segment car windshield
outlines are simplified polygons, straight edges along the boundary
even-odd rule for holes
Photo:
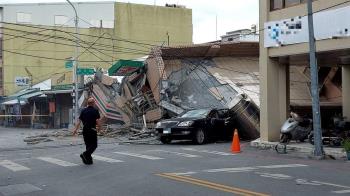
[[[203,117],[203,118],[207,116],[207,115],[210,111],[211,110],[203,109],[198,109],[200,110],[195,110],[189,111],[182,115],[181,117]]]

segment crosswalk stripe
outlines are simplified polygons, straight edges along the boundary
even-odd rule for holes
[[[212,154],[227,156],[235,155],[235,154],[223,152],[217,151],[202,150],[191,148],[182,148],[183,150],[190,151],[205,153]]]
[[[163,152],[171,154],[175,154],[176,155],[185,157],[190,158],[196,158],[201,156],[197,155],[196,155],[185,153],[176,152],[164,150],[148,150],[151,152]]]
[[[339,191],[332,191],[333,193],[342,194],[350,193],[350,190],[343,190]]]
[[[78,164],[72,163],[65,161],[50,157],[37,157],[37,159],[48,162],[54,164],[65,167],[74,166],[78,166],[76,165]]]
[[[97,155],[92,155],[93,158],[97,160],[106,162],[110,163],[114,163],[123,162],[123,161],[110,158]]]
[[[138,154],[134,153],[118,152],[112,152],[114,153],[124,155],[135,157],[146,159],[153,160],[159,160],[164,158],[162,158],[153,156]]]
[[[309,165],[297,164],[287,164],[285,165],[274,165],[262,166],[258,166],[256,167],[263,168],[271,169],[284,168],[290,168],[301,167],[305,167]]]
[[[10,170],[15,172],[20,171],[30,170],[30,168],[26,167],[21,165],[8,160],[2,160],[4,161],[0,161],[0,166],[4,167]]]

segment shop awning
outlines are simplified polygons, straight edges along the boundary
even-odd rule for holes
[[[22,100],[18,101],[20,100],[12,99],[14,100],[11,100],[1,103],[3,105],[14,105],[20,103],[20,105],[24,105],[28,103],[27,102]]]
[[[21,91],[15,94],[8,97],[5,102],[1,103],[3,105],[12,105],[20,103],[22,105],[24,105],[28,103],[28,99],[35,97],[37,97],[43,95],[43,93],[37,89],[26,89],[28,90]]]
[[[108,71],[109,76],[127,76],[131,75],[131,74],[144,66],[144,62],[143,61],[131,60],[120,60],[113,64],[113,65]]]

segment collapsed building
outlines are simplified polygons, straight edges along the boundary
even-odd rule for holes
[[[145,121],[151,124],[164,118],[169,118],[177,116],[189,110],[205,108],[230,109],[230,113],[236,120],[241,131],[241,136],[252,139],[259,137],[259,118],[258,97],[256,93],[258,82],[258,73],[252,71],[258,63],[258,43],[248,43],[206,44],[183,47],[154,48],[145,60],[121,60],[114,64],[108,71],[109,75],[118,76],[125,76],[120,83],[116,79],[105,75],[101,69],[97,71],[95,80],[91,87],[92,96],[97,100],[97,105],[107,119],[130,126],[140,126]],[[221,72],[234,72],[238,65],[244,67],[245,71],[244,79],[238,77],[232,80]],[[245,91],[241,90],[244,82],[247,88]],[[242,71],[235,71],[242,74]]]
[[[254,42],[230,42],[226,43],[213,43],[176,47],[163,47],[153,48],[148,57],[136,60],[121,60],[116,63],[108,70],[109,76],[104,74],[102,70],[98,70],[91,88],[92,95],[97,100],[99,108],[106,119],[129,126],[143,127],[144,121],[151,124],[160,120],[177,116],[191,109],[208,108],[228,108],[237,121],[237,125],[242,135],[252,139],[259,137],[259,110],[260,100],[259,55],[259,44]],[[289,88],[290,98],[290,105],[293,110],[305,111],[305,108],[311,108],[311,102],[309,68],[303,65],[289,66],[290,84]],[[339,85],[335,80],[339,74],[339,70],[322,68],[319,72],[322,85],[320,95],[322,108],[338,108],[342,93],[337,91]],[[110,76],[123,76],[121,83]],[[331,100],[329,97],[337,97]]]

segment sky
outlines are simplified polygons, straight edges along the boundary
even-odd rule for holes
[[[220,36],[225,34],[230,31],[246,28],[250,28],[252,24],[258,25],[259,10],[258,8],[259,0],[116,0],[119,2],[126,2],[142,4],[157,5],[163,6],[167,3],[184,5],[188,8],[192,9],[193,21],[193,39],[194,43],[202,43],[217,40],[215,39],[220,39]],[[50,2],[63,2],[66,0],[0,0],[0,3],[27,3]],[[100,0],[78,0],[83,2],[92,1],[102,1]],[[74,2],[77,0],[72,0],[70,1]]]

